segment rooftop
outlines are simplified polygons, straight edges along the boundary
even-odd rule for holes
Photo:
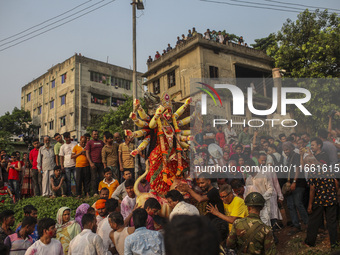
[[[249,59],[253,59],[261,62],[268,63],[272,63],[274,62],[273,58],[269,57],[267,54],[260,50],[255,49],[242,45],[230,42],[227,44],[223,44],[210,40],[204,39],[202,34],[198,34],[188,39],[168,52],[164,55],[159,58],[148,64],[148,71],[141,76],[143,77],[147,77],[152,74],[156,73],[159,68],[169,65],[177,59],[186,54],[190,51],[200,46],[214,51],[214,53],[222,53],[244,57]]]

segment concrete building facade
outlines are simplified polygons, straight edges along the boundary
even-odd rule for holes
[[[132,96],[132,70],[84,57],[80,55],[76,54],[65,61],[54,66],[38,78],[29,83],[22,88],[21,95],[21,109],[30,110],[33,124],[39,126],[39,137],[46,135],[52,136],[57,133],[71,132],[72,138],[78,138],[86,132],[86,128],[89,124],[91,120],[104,113],[108,112],[110,109],[115,110],[117,107],[125,102],[125,95]],[[142,79],[140,72],[137,75],[137,82],[141,84]],[[142,96],[142,91],[138,88],[138,95]]]
[[[258,50],[233,43],[223,44],[210,40],[205,40],[201,34],[197,34],[182,43],[158,59],[148,65],[148,71],[142,75],[148,79],[144,84],[148,86],[148,90],[160,96],[166,90],[175,101],[185,102],[183,101],[190,96],[194,99],[200,100],[200,96],[192,93],[191,81],[196,80],[210,78],[219,78],[236,79],[237,86],[241,88],[246,96],[246,88],[250,86],[248,78],[257,78],[253,85],[256,90],[257,94],[254,98],[254,105],[261,109],[265,109],[271,105],[271,92],[274,85],[272,77],[272,71],[274,60],[263,52]],[[227,118],[240,122],[246,119],[250,119],[254,117],[247,108],[245,116],[232,116],[232,100],[230,97],[225,100],[228,102],[221,107],[212,104],[208,106],[210,118],[217,117],[227,114]],[[241,126],[235,128],[239,133],[242,129]],[[269,127],[266,126],[264,131],[269,131]]]

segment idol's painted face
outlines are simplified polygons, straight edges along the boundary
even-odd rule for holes
[[[165,119],[169,121],[171,119],[172,113],[171,115],[171,111],[172,110],[168,109],[164,112],[163,116]]]

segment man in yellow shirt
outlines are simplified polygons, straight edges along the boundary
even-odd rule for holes
[[[235,220],[239,218],[243,218],[248,216],[248,210],[246,205],[245,204],[243,199],[234,195],[232,189],[232,187],[228,184],[224,184],[226,185],[221,186],[219,190],[220,197],[223,202],[224,206],[225,214],[220,213],[217,208],[211,205],[212,204],[207,205],[207,212],[209,212],[218,217],[228,222],[229,224],[229,232],[231,231],[232,225]]]
[[[98,191],[100,192],[102,188],[106,187],[109,191],[109,197],[111,197],[113,193],[117,188],[119,186],[119,182],[113,178],[112,177],[112,172],[110,168],[108,167],[104,169],[104,177],[105,177],[99,184]]]
[[[73,147],[72,153],[71,155],[71,159],[75,159],[76,163],[75,168],[76,166],[76,193],[78,197],[82,197],[82,191],[83,189],[85,193],[89,198],[90,190],[91,178],[91,174],[90,170],[89,163],[86,157],[86,152],[85,148],[87,140],[86,136],[81,136],[79,144]]]

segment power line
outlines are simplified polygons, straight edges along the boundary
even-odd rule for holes
[[[229,5],[236,6],[247,7],[251,8],[264,9],[274,10],[288,12],[300,13],[300,11],[287,10],[275,8],[266,7],[252,6],[250,5],[236,4],[226,2],[222,2],[213,0],[201,0],[199,1],[205,2],[209,2],[213,3]]]
[[[267,4],[263,3],[253,2],[238,0],[230,0],[228,1],[238,2],[251,4],[263,6],[278,7],[280,8],[291,9],[299,10],[300,12],[305,10],[304,8],[288,7],[280,5]]]
[[[91,8],[96,5],[97,5],[102,2],[106,1],[107,0],[102,0],[98,2],[81,10],[74,13],[58,20],[51,23],[33,31],[27,34],[21,36],[17,38],[10,41],[4,43],[0,45],[1,48],[3,46],[9,44],[16,41],[20,39],[28,36],[43,29],[53,25],[63,20],[71,17],[79,13]]]
[[[7,49],[15,46],[29,40],[34,38],[38,36],[48,32],[54,29],[64,25],[79,18],[88,14],[105,6],[115,1],[116,0],[111,0],[111,1],[100,6],[87,12],[76,17],[72,19],[60,24],[49,29],[39,33],[35,35],[18,42],[5,48],[1,49],[0,48],[0,52],[1,52]]]
[[[201,0],[199,1],[208,2],[222,4],[245,7],[261,9],[266,9],[279,11],[288,12],[300,13],[305,10],[301,8],[291,7],[288,6],[288,7],[280,5],[274,5],[256,2],[252,2],[239,0],[228,0],[233,2],[248,3],[246,4],[239,4],[227,2],[223,2],[214,0]],[[299,10],[301,11],[295,11],[292,9]],[[261,5],[259,6],[253,6],[255,5]],[[246,5],[248,4],[253,4],[251,5]]]
[[[325,9],[337,11],[340,11],[340,9],[329,8],[325,7],[320,7],[307,5],[299,4],[292,3],[288,2],[284,2],[272,0],[264,0],[266,1],[280,3],[290,5],[300,6],[310,8],[321,9]]]
[[[67,11],[56,16],[42,22],[38,24],[24,30],[13,35],[6,38],[0,40],[0,42],[7,40],[16,36],[32,29],[48,22],[59,17],[76,9],[83,5],[87,4],[89,2],[93,0],[88,0],[88,1],[77,6],[76,6],[73,8]]]

